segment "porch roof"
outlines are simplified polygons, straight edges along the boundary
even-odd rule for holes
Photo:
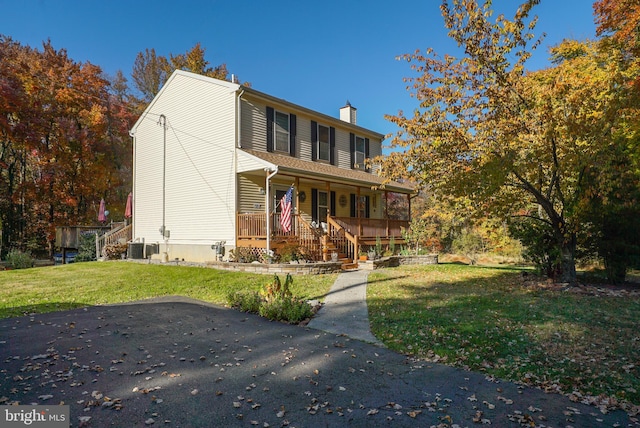
[[[269,152],[264,152],[246,149],[238,149],[239,157],[244,159],[243,165],[253,164],[258,169],[277,166],[280,173],[288,173],[292,175],[319,179],[347,184],[370,187],[375,187],[399,193],[413,193],[415,190],[413,185],[392,181],[387,181],[384,177],[361,170],[340,168],[336,166],[320,162],[314,162],[302,160],[298,158]],[[239,169],[239,172],[245,172],[252,169],[247,168],[243,170]],[[251,158],[256,162],[247,162]]]

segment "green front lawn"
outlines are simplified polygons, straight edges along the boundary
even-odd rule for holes
[[[570,394],[576,392],[572,397],[605,395],[623,403],[627,411],[629,403],[640,404],[640,297],[613,297],[603,293],[591,295],[556,288],[536,287],[529,280],[525,286],[521,271],[515,269],[476,267],[451,264],[433,266],[405,267],[377,271],[370,276],[367,295],[372,332],[391,349],[420,358],[482,372],[497,377],[540,387],[546,390]]]
[[[259,290],[272,279],[272,275],[265,275],[223,271],[207,268],[118,262],[88,262],[49,267],[4,271],[0,271],[0,318],[19,316],[32,313],[41,313],[99,304],[119,303],[167,295],[180,295],[222,305],[226,304],[228,292],[238,290]],[[307,275],[294,277],[293,294],[304,299],[323,299],[335,280],[336,275]]]

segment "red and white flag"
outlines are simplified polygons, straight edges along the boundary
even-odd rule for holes
[[[286,194],[282,198],[280,203],[281,209],[280,224],[282,228],[282,231],[286,233],[291,231],[292,221],[292,197],[293,187],[290,187]]]

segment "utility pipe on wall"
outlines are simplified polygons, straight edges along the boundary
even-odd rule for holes
[[[166,209],[166,129],[167,131],[166,116],[162,113],[159,118],[158,124],[163,126],[163,172],[162,195],[162,221],[161,232],[163,237],[164,243],[164,251],[162,255],[162,261],[167,262],[168,260],[167,235],[165,219]]]

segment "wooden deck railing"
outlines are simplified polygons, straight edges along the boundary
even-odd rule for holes
[[[318,229],[313,227],[308,223],[299,215],[293,215],[291,230],[287,232],[284,231],[280,222],[280,213],[271,216],[270,232],[272,241],[275,247],[285,242],[295,242],[302,247],[306,249],[310,257],[316,260],[320,259],[322,255],[322,245],[321,240],[322,234]],[[239,241],[266,241],[267,232],[266,229],[266,213],[239,213],[237,216],[237,235]]]
[[[122,223],[114,224],[112,229],[102,235],[96,235],[96,257],[99,259],[104,257],[103,252],[105,246],[117,243],[128,243],[132,238],[132,224],[127,225],[123,221]]]
[[[409,226],[409,222],[401,220],[374,219],[341,217],[327,217],[327,230],[311,226],[299,215],[292,216],[292,230],[284,233],[280,224],[280,214],[274,214],[271,218],[272,223],[270,224],[271,238],[276,246],[281,241],[295,242],[304,247],[315,259],[322,260],[323,237],[331,241],[338,250],[349,258],[356,259],[362,245],[372,245],[378,237],[387,243],[391,237],[399,241],[402,235],[401,230]],[[266,240],[266,213],[247,213],[245,214],[237,214],[237,235],[239,241],[248,240]]]
[[[331,217],[334,221],[352,235],[360,237],[360,239],[374,239],[378,237],[385,239],[389,239],[390,237],[399,238],[402,236],[402,228],[409,228],[409,221],[403,220],[381,219],[362,218],[342,217]]]

